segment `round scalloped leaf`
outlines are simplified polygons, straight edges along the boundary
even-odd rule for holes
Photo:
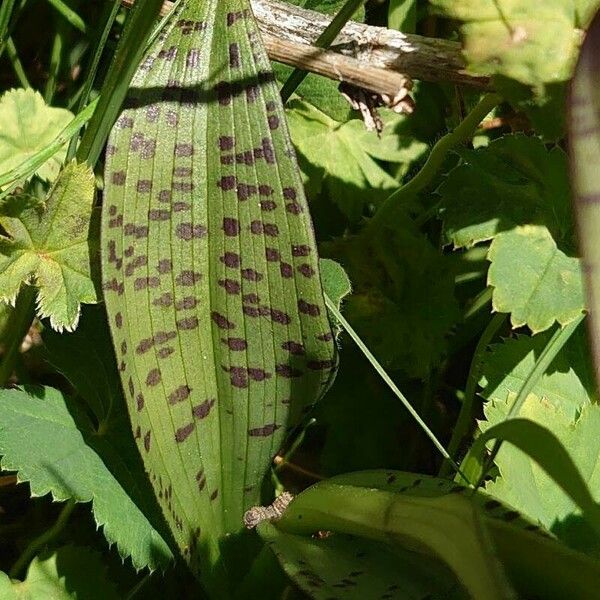
[[[78,502],[91,502],[96,523],[103,528],[108,540],[116,544],[120,554],[124,557],[130,556],[136,568],[165,566],[172,558],[171,550],[105,464],[104,460],[86,440],[82,431],[86,428],[82,418],[76,421],[72,413],[77,407],[68,406],[61,392],[51,388],[33,388],[27,391],[21,389],[0,391],[0,450],[2,470],[16,471],[19,482],[29,482],[32,496],[40,496],[51,493],[54,500],[73,499]],[[88,424],[89,435],[93,433]]]
[[[463,22],[460,28],[462,36],[464,53],[470,70],[477,73],[502,75],[529,85],[538,86],[549,82],[564,81],[569,78],[578,47],[579,36],[576,31],[578,24],[577,15],[571,2],[563,0],[546,0],[542,3],[525,0],[505,0],[500,4],[487,1],[457,0],[431,0],[441,15]]]
[[[488,273],[488,284],[494,287],[492,303],[495,311],[510,313],[512,326],[516,328],[526,324],[534,333],[546,330],[556,321],[563,326],[576,318],[585,310],[580,259],[566,255],[559,249],[547,228],[542,226],[526,225],[497,235],[490,247],[487,259],[492,262]]]
[[[596,398],[594,375],[589,359],[589,354],[585,332],[585,325],[581,325],[536,384],[532,392],[538,396],[546,398],[566,414],[574,418],[581,409]],[[480,384],[484,389],[480,394],[487,400],[505,401],[510,393],[517,394],[534,367],[536,359],[544,349],[553,332],[548,331],[534,336],[520,335],[513,339],[506,339],[500,344],[495,344],[486,352]]]
[[[535,461],[511,444],[504,443],[495,459],[501,475],[485,486],[487,492],[512,506],[530,518],[541,523],[548,529],[556,529],[566,533],[570,525],[577,527],[580,513],[573,502]],[[516,417],[528,419],[544,427],[556,436],[571,457],[595,500],[600,501],[600,463],[598,459],[600,452],[600,406],[590,403],[585,405],[576,419],[567,415],[547,399],[530,394]],[[486,420],[479,424],[483,431],[505,420],[511,404],[515,398],[514,394],[504,402],[490,401],[484,408]]]
[[[49,144],[73,118],[73,114],[66,109],[50,107],[46,105],[40,93],[30,89],[14,89],[5,93],[0,99],[0,173],[6,172],[17,166],[38,152]],[[51,180],[55,179],[66,156],[66,146],[55,154],[35,172],[37,176],[45,180]]]

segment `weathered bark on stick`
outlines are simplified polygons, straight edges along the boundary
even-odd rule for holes
[[[459,43],[450,41],[407,34],[384,28],[350,22],[345,26],[328,51],[319,49],[311,45],[331,20],[329,16],[275,0],[252,0],[252,6],[260,27],[267,50],[271,59],[339,81],[344,81],[375,92],[393,97],[401,87],[405,77],[426,81],[451,83],[485,88],[490,84],[487,78],[467,74]],[[172,2],[166,0],[161,13],[166,14],[172,6]],[[123,5],[132,6],[135,0],[121,0]]]

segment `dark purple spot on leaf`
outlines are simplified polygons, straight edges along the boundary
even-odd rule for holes
[[[224,288],[227,293],[232,295],[239,294],[241,290],[241,284],[235,280],[229,279],[222,279],[218,281],[218,285]]]
[[[249,281],[254,281],[258,282],[262,280],[263,279],[263,275],[255,270],[253,269],[247,268],[249,269],[242,269],[241,272],[242,278],[243,278]]]
[[[178,428],[175,434],[175,440],[178,444],[184,441],[191,435],[195,428],[195,424],[196,423],[192,422],[182,427]]]
[[[220,257],[220,261],[228,267],[235,268],[239,267],[240,263],[240,257],[238,254],[231,252],[225,252],[225,254]]]
[[[275,369],[276,373],[282,377],[287,378],[295,378],[300,377],[303,375],[302,371],[289,365],[285,364],[278,364]]]
[[[158,368],[154,368],[149,371],[146,380],[146,386],[155,386],[160,383],[162,378],[160,370]]]
[[[230,321],[223,315],[214,311],[210,314],[213,321],[220,329],[224,329],[231,330],[235,328],[235,324]]]
[[[191,389],[186,385],[181,385],[168,395],[168,401],[170,405],[176,404],[185,400],[190,397]]]
[[[233,351],[243,351],[247,349],[248,345],[247,341],[242,338],[238,338],[231,337],[220,340],[229,347],[229,349]]]
[[[281,258],[279,250],[272,248],[267,247],[265,250],[266,260],[270,262],[276,262],[280,260]]]
[[[199,324],[198,318],[194,316],[195,317],[188,317],[177,321],[177,325],[178,329],[183,330],[191,330],[197,328]]]
[[[293,276],[293,267],[291,264],[284,262],[283,261],[280,265],[280,270],[282,277],[287,278],[292,278]]]
[[[195,418],[201,420],[207,417],[210,411],[217,401],[214,399],[209,399],[198,405],[192,408],[192,412]]]
[[[319,305],[309,303],[302,299],[298,300],[298,308],[301,313],[316,317],[320,315],[321,311]]]
[[[184,270],[177,276],[175,280],[178,285],[185,287],[193,286],[197,282],[201,280],[202,276],[200,273],[194,271],[188,270]]]
[[[276,431],[281,427],[273,422],[272,424],[268,424],[261,427],[250,429],[247,434],[252,437],[268,437],[272,435]]]
[[[230,237],[234,237],[238,235],[240,230],[239,221],[236,219],[228,217],[223,218],[223,229],[226,236]]]
[[[293,341],[287,341],[282,343],[281,348],[288,351],[292,354],[297,355],[304,355],[305,351],[303,344]]]

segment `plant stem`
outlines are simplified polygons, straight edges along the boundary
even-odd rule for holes
[[[30,542],[16,562],[10,572],[10,576],[14,580],[29,563],[36,553],[59,534],[64,528],[76,504],[73,499],[69,499],[65,504],[58,517],[57,521],[47,530],[39,536]]]
[[[404,185],[387,197],[367,226],[372,232],[393,218],[393,213],[398,207],[405,206],[421,191],[430,185],[434,180],[448,153],[457,146],[471,138],[481,122],[502,100],[501,95],[490,93],[485,95],[458,126],[452,131],[443,136],[433,147],[425,163],[418,173]]]
[[[313,45],[319,48],[328,48],[333,42],[342,29],[364,2],[364,0],[346,0],[345,3],[322,33],[316,40]],[[282,88],[281,93],[282,101],[285,104],[307,75],[307,72],[299,69],[295,69],[286,81]]]
[[[1,335],[2,340],[4,344],[4,354],[0,366],[0,388],[5,387],[14,370],[15,365],[21,344],[33,321],[35,313],[35,297],[37,290],[32,286],[23,286],[20,291],[16,301],[13,316],[9,321]]]
[[[462,441],[467,434],[471,425],[473,417],[473,408],[477,387],[484,361],[484,355],[488,346],[500,328],[504,324],[507,315],[504,313],[497,313],[489,322],[480,339],[475,349],[468,376],[466,386],[465,395],[457,421],[454,428],[448,448],[448,453],[454,457]],[[439,473],[440,477],[448,476],[450,471],[451,465],[445,460],[441,466]]]

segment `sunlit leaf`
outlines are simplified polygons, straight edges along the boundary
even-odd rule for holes
[[[50,325],[59,331],[75,329],[78,321],[81,303],[93,303],[97,301],[95,288],[91,277],[90,260],[91,248],[88,239],[95,187],[93,173],[87,166],[71,163],[61,174],[47,197],[44,207],[29,204],[17,196],[0,209],[0,224],[8,235],[0,237],[0,300],[13,304],[22,284],[37,285],[37,313],[41,318],[49,317]]]
[[[221,547],[223,536],[241,531],[243,511],[259,502],[262,480],[288,432],[296,426],[329,385],[335,368],[335,347],[323,299],[314,236],[275,81],[247,0],[193,0],[181,4],[149,51],[134,78],[127,107],[118,120],[108,142],[103,211],[103,270],[105,298],[134,433],[157,497],[183,555],[208,588],[220,591],[234,586],[253,553],[232,548],[225,561],[232,572],[226,574]]]
[[[47,106],[39,93],[31,89],[14,89],[5,93],[0,99],[0,174],[7,172],[35,154],[52,142],[61,131],[73,119],[73,114],[66,109]],[[66,154],[65,146],[35,172],[42,180],[54,180],[58,174]]]

